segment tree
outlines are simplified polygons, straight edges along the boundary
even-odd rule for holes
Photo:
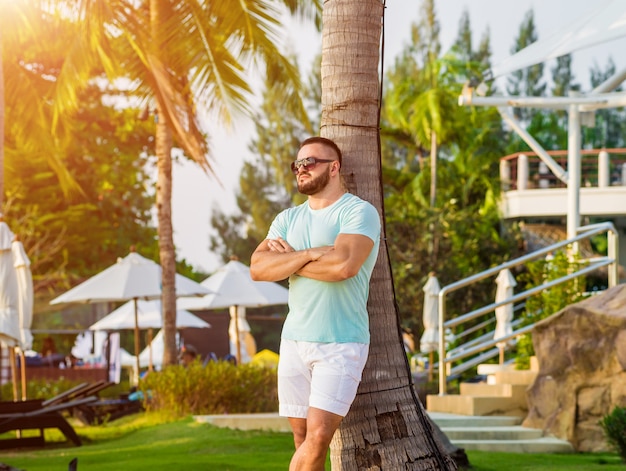
[[[611,148],[624,147],[626,143],[625,133],[626,129],[626,123],[625,119],[626,111],[623,109],[610,108],[595,111],[595,126],[583,129],[583,147],[600,148]],[[612,59],[609,59],[603,70],[597,63],[590,70],[590,77],[591,87],[595,88],[615,74],[615,65]],[[615,91],[620,91],[622,87],[620,86]]]
[[[314,133],[314,122],[319,122],[319,75],[319,58],[317,58],[307,85],[301,94],[308,108],[312,110],[307,119],[303,120],[296,100],[289,99],[289,90],[269,79],[265,81],[262,103],[254,118],[257,137],[252,140],[249,146],[254,159],[244,162],[239,181],[239,188],[236,194],[238,213],[230,216],[223,213],[218,208],[214,208],[211,223],[214,233],[210,238],[210,247],[213,252],[220,254],[225,263],[232,256],[236,256],[241,260],[248,260],[251,254],[267,234],[270,223],[276,214],[286,207],[303,201],[303,196],[297,191],[293,174],[290,169],[290,164],[297,153],[299,143]]]
[[[403,350],[393,292],[393,285],[384,229],[379,256],[370,286],[369,310],[372,339],[369,358],[356,399],[331,444],[331,460],[334,468],[347,470],[368,469],[455,469],[454,463],[445,453],[434,437],[424,410],[417,398],[411,383],[407,360]],[[348,189],[374,204],[384,221],[379,126],[380,92],[378,74],[380,37],[383,6],[380,0],[369,0],[357,2],[344,0],[329,0],[324,3],[322,43],[322,107],[321,134],[336,141],[345,153],[343,173]]]
[[[547,84],[543,81],[543,64],[541,63],[513,72],[511,77],[507,79],[507,94],[515,96],[544,96]],[[526,14],[520,26],[519,33],[511,50],[512,55],[533,43],[538,39],[534,21],[534,13],[531,8]],[[515,108],[514,113],[517,118],[527,122],[529,122],[537,111],[529,108]]]
[[[3,137],[5,181],[3,192],[6,196],[3,210],[5,219],[24,244],[31,262],[36,294],[49,294],[83,276],[94,274],[102,260],[114,260],[132,245],[138,245],[152,251],[157,242],[152,226],[151,201],[145,166],[151,155],[148,151],[154,130],[153,122],[139,121],[137,108],[119,109],[111,105],[112,101],[132,101],[133,97],[126,93],[91,83],[78,94],[82,108],[64,118],[63,127],[75,133],[70,140],[51,131],[54,88],[68,45],[76,37],[76,25],[48,14],[30,15],[28,25],[13,29],[13,34],[5,37],[4,63],[7,94],[3,110],[7,123]],[[65,191],[64,180],[71,180],[76,191]],[[16,2],[25,6],[32,3]]]
[[[38,10],[32,2],[3,2],[0,6],[0,214],[3,210],[5,194],[5,157],[6,107],[12,104],[22,107],[19,114],[23,119],[20,137],[38,135],[38,140],[32,140],[31,151],[42,151],[47,165],[54,169],[62,189],[66,194],[78,191],[78,187],[61,162],[58,152],[58,142],[49,131],[49,109],[47,105],[49,96],[38,96],[40,101],[31,100],[47,84],[49,90],[52,81],[44,78],[37,73],[42,65],[33,60],[34,49],[43,50],[48,44],[54,44],[54,37],[49,35],[52,29],[50,16]],[[32,55],[25,54],[19,45],[29,44],[28,52]],[[35,53],[34,57],[42,57]]]
[[[58,84],[59,114],[68,103],[75,103],[75,89],[96,65],[104,67],[111,79],[122,75],[132,80],[148,107],[154,110],[157,120],[156,135],[157,175],[156,192],[160,262],[162,267],[162,298],[164,341],[165,345],[163,363],[169,365],[177,362],[177,350],[175,340],[176,300],[175,287],[176,257],[172,234],[171,209],[171,152],[175,143],[205,171],[213,172],[207,157],[209,150],[199,122],[200,109],[220,113],[227,121],[232,109],[251,111],[246,99],[251,91],[243,75],[245,66],[260,58],[265,62],[267,75],[297,87],[297,75],[294,68],[276,47],[274,40],[279,22],[278,2],[255,0],[247,2],[232,2],[156,0],[129,2],[122,0],[101,2],[85,0],[79,3],[60,1],[59,15],[75,12],[74,19],[83,26],[83,33],[68,55]],[[285,4],[291,13],[314,14],[319,3],[299,0],[285,0],[279,4]]]

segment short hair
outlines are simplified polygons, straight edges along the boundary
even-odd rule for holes
[[[301,143],[299,149],[307,145],[312,144],[321,144],[332,149],[336,154],[341,168],[342,165],[342,153],[340,149],[336,143],[330,139],[319,136],[314,136],[306,139]]]

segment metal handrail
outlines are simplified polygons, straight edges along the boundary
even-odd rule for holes
[[[498,307],[510,304],[527,298],[544,290],[576,278],[608,265],[608,286],[612,287],[617,284],[618,276],[618,234],[613,224],[609,222],[604,222],[578,228],[579,235],[567,240],[556,243],[523,256],[446,286],[440,290],[438,308],[439,320],[439,395],[445,395],[447,387],[447,364],[464,357],[477,353],[508,339],[514,338],[531,330],[534,325],[529,325],[515,331],[508,335],[482,343],[469,349],[451,356],[447,357],[445,337],[445,329],[459,325],[486,313],[494,311]],[[608,256],[595,258],[593,262],[574,272],[512,296],[502,301],[493,303],[457,317],[446,322],[446,296],[452,292],[497,274],[502,270],[512,268],[526,263],[548,254],[556,250],[605,232],[607,233],[608,251]]]

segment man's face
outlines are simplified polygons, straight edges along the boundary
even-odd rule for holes
[[[323,190],[329,184],[332,163],[319,163],[312,169],[301,168],[296,175],[298,191],[303,194],[308,195],[313,195]],[[303,159],[309,157],[313,157],[323,159],[334,160],[336,156],[324,146],[317,144],[313,144],[304,147],[299,151],[297,159]]]

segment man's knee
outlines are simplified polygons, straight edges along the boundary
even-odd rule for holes
[[[289,419],[290,425],[292,429],[293,436],[296,449],[303,443],[306,438],[307,430],[306,419]]]

